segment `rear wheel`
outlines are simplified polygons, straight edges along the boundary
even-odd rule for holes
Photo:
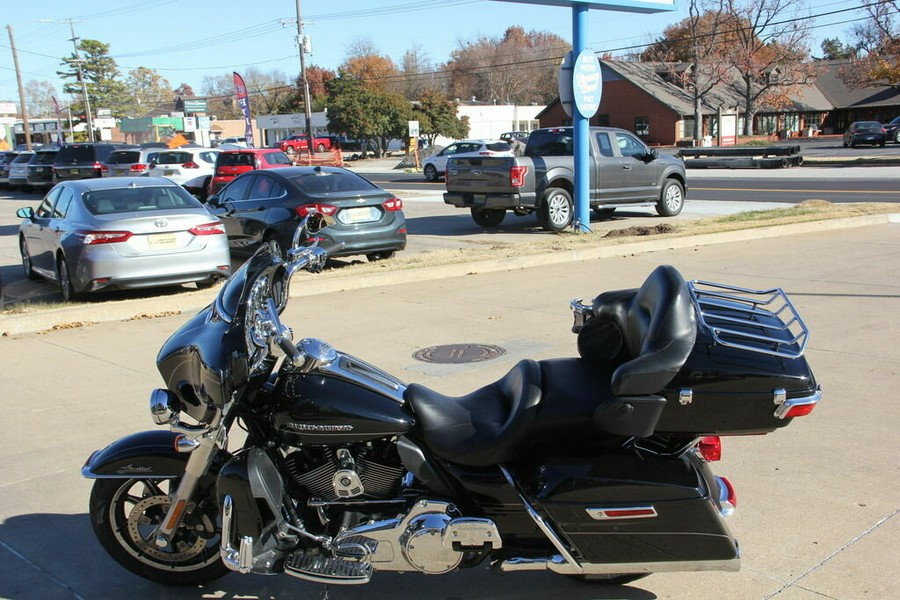
[[[684,205],[684,190],[681,184],[675,179],[668,179],[663,186],[656,209],[659,215],[665,217],[670,217],[678,215],[681,211]]]
[[[494,228],[499,226],[505,218],[506,211],[501,209],[494,209],[474,208],[471,208],[471,214],[474,221],[480,226],[484,228]]]
[[[900,129],[899,129],[895,132],[894,136],[894,140],[896,143],[900,143]]]
[[[295,148],[293,146],[287,145],[284,151],[289,157],[293,158],[296,152]]]
[[[27,278],[33,280],[39,279],[39,277],[33,269],[33,265],[29,254],[28,253],[26,244],[24,238],[20,238],[20,251],[24,272]]]
[[[327,150],[326,146],[322,143],[319,143],[316,147],[316,151],[322,153],[326,151]]]
[[[574,206],[572,198],[568,191],[562,188],[550,188],[545,191],[541,205],[538,211],[538,219],[542,228],[548,231],[557,232],[565,231],[572,224],[574,212]]]
[[[426,181],[433,182],[438,180],[438,174],[437,169],[432,165],[430,164],[425,166],[423,171]]]
[[[90,512],[93,529],[100,543],[113,559],[133,573],[150,580],[171,585],[199,585],[223,576],[229,572],[220,558],[221,529],[214,500],[210,498],[202,500],[185,516],[182,525],[175,533],[169,546],[161,548],[155,544],[156,533],[169,508],[170,493],[174,491],[176,480],[156,479],[98,479],[94,484],[90,499]]]
[[[57,278],[60,292],[64,302],[71,302],[76,300],[78,296],[74,289],[67,264],[64,257],[59,257],[57,264]]]

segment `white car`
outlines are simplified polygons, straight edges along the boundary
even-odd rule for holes
[[[427,181],[436,181],[444,176],[448,159],[452,157],[457,158],[485,156],[514,156],[512,149],[507,142],[500,140],[463,140],[452,143],[434,155],[424,161],[423,173]]]
[[[202,147],[183,147],[173,150],[165,150],[158,153],[147,172],[150,177],[165,177],[177,184],[184,186],[190,182],[208,180],[213,175],[216,158],[220,150]]]

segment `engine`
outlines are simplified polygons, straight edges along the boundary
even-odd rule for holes
[[[293,481],[307,491],[308,498],[329,502],[357,498],[373,500],[383,500],[396,498],[400,491],[401,480],[405,472],[394,445],[384,441],[374,441],[368,443],[336,448],[330,447],[307,447],[291,452],[284,461]]]

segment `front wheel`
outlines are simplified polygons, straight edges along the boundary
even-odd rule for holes
[[[289,157],[293,158],[296,152],[295,148],[293,146],[287,145],[284,151]]]
[[[562,188],[548,188],[544,194],[542,203],[538,211],[538,218],[540,226],[547,231],[557,232],[563,232],[572,224],[574,213],[574,206],[572,198],[568,191]]]
[[[24,238],[20,238],[20,251],[24,272],[27,278],[33,280],[39,279],[39,275],[33,270],[33,266]]]
[[[98,479],[94,484],[90,499],[90,513],[94,531],[100,543],[113,559],[134,574],[150,580],[169,585],[199,585],[221,577],[229,572],[220,558],[221,531],[214,498],[203,499],[187,514],[168,547],[160,548],[155,544],[156,532],[167,512],[170,504],[169,496],[177,486],[177,480],[163,479]]]
[[[316,152],[322,153],[326,152],[327,149],[325,145],[326,144],[320,143],[316,146]]]
[[[438,180],[438,174],[437,169],[432,165],[430,164],[425,166],[423,171],[425,179],[430,182],[434,182]]]
[[[480,227],[487,228],[496,228],[501,224],[505,217],[506,211],[501,209],[494,209],[474,208],[471,208],[471,214],[473,219]]]
[[[668,179],[663,186],[658,204],[656,208],[658,215],[665,217],[672,217],[677,215],[681,212],[684,205],[684,190],[681,184],[676,180],[672,179]]]
[[[900,143],[900,129],[899,129],[895,132],[894,137],[894,142],[899,143]]]

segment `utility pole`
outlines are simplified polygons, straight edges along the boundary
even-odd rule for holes
[[[310,94],[308,81],[306,77],[305,59],[306,47],[305,38],[303,34],[303,23],[301,17],[301,0],[296,0],[297,43],[298,43],[300,59],[300,77],[303,86],[305,123],[306,127],[307,149],[311,157],[315,149],[311,123],[311,115]]]
[[[76,37],[74,30],[74,21],[71,19],[65,19],[60,22],[68,22],[72,36],[70,40],[73,43],[78,79],[81,85],[83,102],[89,139],[90,143],[95,141],[90,102],[88,96],[86,83],[84,79],[82,67],[82,60],[77,42],[80,38]]]
[[[11,25],[7,25],[11,49],[13,57],[20,100],[23,123],[23,128],[25,136],[26,148],[30,152],[32,149],[32,144],[25,97],[24,89],[22,81],[17,52],[13,34],[13,29]],[[12,146],[15,147],[15,142]]]

